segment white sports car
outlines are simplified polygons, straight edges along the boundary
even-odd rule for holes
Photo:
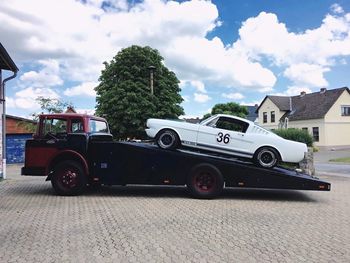
[[[279,161],[296,163],[302,160],[308,147],[303,143],[287,140],[259,126],[248,120],[230,115],[219,114],[206,119],[199,124],[193,124],[184,122],[158,119],[148,119],[146,132],[148,136],[155,139],[158,146],[164,149],[174,149],[183,146],[191,147],[197,149],[252,159],[258,166],[269,168],[274,167]]]

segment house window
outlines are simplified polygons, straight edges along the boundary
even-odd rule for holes
[[[341,115],[344,116],[350,116],[350,106],[346,105],[348,106],[341,106]]]
[[[263,123],[267,123],[267,112],[263,112]]]
[[[313,138],[315,142],[318,142],[319,140],[319,127],[313,127],[312,129],[313,133],[311,134],[313,134]]]
[[[303,126],[302,131],[308,132],[308,128],[306,127],[304,127]]]
[[[274,123],[275,121],[275,111],[271,111],[271,122]]]

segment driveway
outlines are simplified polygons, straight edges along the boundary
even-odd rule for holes
[[[344,150],[339,150],[333,151],[329,150],[325,150],[314,153],[314,162],[316,173],[317,174],[325,174],[343,176],[350,177],[350,164],[340,163],[329,162],[329,160],[334,159],[341,158],[350,157],[350,149],[342,149]]]
[[[43,177],[19,177],[19,166],[8,167],[8,179],[0,182],[0,262],[318,262],[350,262],[350,178],[326,175],[320,177],[332,183],[332,192],[229,189],[225,191],[222,197],[214,200],[197,200],[189,197],[184,187],[103,187],[98,191],[91,191],[82,196],[72,197],[61,197],[54,194],[49,182],[45,182]]]

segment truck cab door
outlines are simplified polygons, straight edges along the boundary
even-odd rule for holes
[[[31,168],[34,171],[39,171],[36,173],[44,175],[47,167],[50,161],[64,145],[66,141],[67,135],[67,119],[59,118],[48,118],[48,117],[40,120],[37,134],[33,137],[36,139],[29,140],[26,142],[25,159],[25,167]]]

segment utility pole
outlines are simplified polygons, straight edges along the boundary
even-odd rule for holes
[[[155,94],[154,93],[154,72],[156,68],[155,66],[149,66],[148,68],[150,72],[150,87],[151,95]]]

